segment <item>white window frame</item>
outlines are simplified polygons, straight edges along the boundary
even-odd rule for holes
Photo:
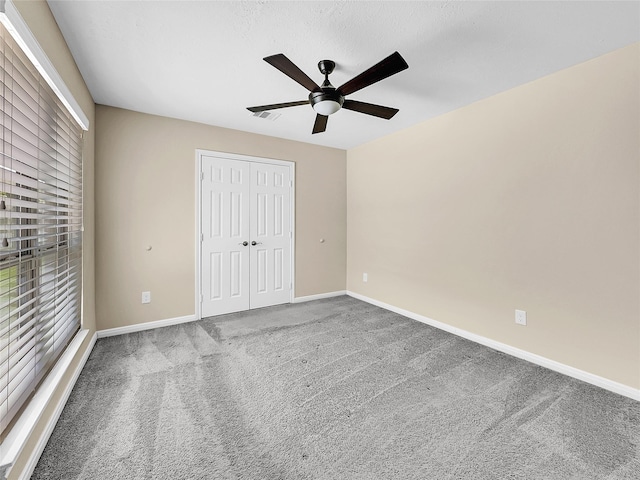
[[[13,464],[21,453],[62,380],[76,354],[80,349],[89,332],[82,328],[82,317],[81,327],[38,389],[0,445],[0,478],[5,479]],[[0,21],[9,32],[59,99],[83,130],[87,131],[90,125],[89,120],[84,113],[24,20],[12,0],[0,0]],[[55,410],[53,422],[48,423],[43,437],[37,445],[35,455],[31,456],[31,465],[27,465],[27,471],[32,471],[41,453],[70,392],[69,388],[63,395],[63,401]],[[85,362],[92,345],[90,345],[84,359]],[[96,341],[93,337],[92,344]]]

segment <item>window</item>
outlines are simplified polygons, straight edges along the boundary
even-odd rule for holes
[[[83,130],[5,27],[0,24],[0,430],[4,431],[80,327],[82,255],[82,137]]]

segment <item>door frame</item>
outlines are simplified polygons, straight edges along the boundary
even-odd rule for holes
[[[255,163],[271,164],[288,167],[290,172],[290,223],[291,227],[290,246],[290,273],[291,285],[289,302],[293,303],[295,296],[295,186],[295,162],[268,158],[200,149],[196,149],[195,153],[196,167],[195,173],[196,191],[196,206],[195,265],[195,315],[197,320],[202,319],[202,282],[201,278],[202,270],[202,211],[202,186],[201,177],[203,156],[213,157]]]

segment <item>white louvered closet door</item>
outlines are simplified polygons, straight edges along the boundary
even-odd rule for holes
[[[285,166],[250,162],[202,155],[201,220],[202,237],[201,242],[201,315],[205,317],[289,302],[291,289],[291,201],[290,170]]]

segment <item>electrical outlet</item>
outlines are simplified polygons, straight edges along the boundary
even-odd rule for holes
[[[151,303],[151,293],[147,291],[148,292],[142,292],[142,294],[141,298],[142,304],[147,304]]]
[[[366,283],[368,282],[368,275],[367,273],[363,273],[363,282]]]
[[[526,311],[520,310],[515,310],[515,323],[521,325],[526,326],[527,324],[527,320]]]

